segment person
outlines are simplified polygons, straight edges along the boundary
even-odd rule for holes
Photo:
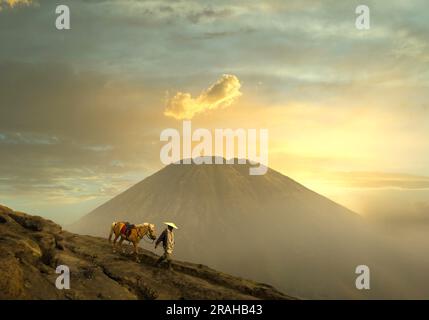
[[[161,234],[157,240],[155,244],[155,250],[161,242],[163,243],[164,253],[158,260],[155,265],[159,266],[163,261],[167,262],[169,270],[172,270],[171,255],[172,255],[175,243],[173,230],[178,228],[174,223],[170,222],[165,222],[163,223],[167,225],[167,227]]]

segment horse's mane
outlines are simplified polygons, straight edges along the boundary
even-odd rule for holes
[[[145,227],[151,226],[149,225],[151,224],[146,222],[141,224],[137,224],[134,226],[139,227],[143,227],[147,226]]]

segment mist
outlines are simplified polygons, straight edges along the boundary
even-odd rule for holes
[[[112,221],[124,220],[136,223],[148,222],[155,223],[159,233],[163,228],[163,221],[174,221],[179,227],[176,237],[175,259],[204,264],[222,271],[270,284],[289,294],[306,299],[423,299],[429,295],[429,287],[425,281],[429,261],[425,256],[429,242],[423,240],[425,229],[416,232],[417,226],[405,228],[398,223],[396,228],[390,227],[379,219],[370,219],[340,205],[270,168],[265,176],[249,176],[247,165],[192,165],[169,165],[94,210],[66,229],[82,234],[105,236]],[[357,277],[356,266],[365,265],[370,268],[371,290],[357,290],[355,283]],[[142,247],[151,249],[150,244],[142,243]]]

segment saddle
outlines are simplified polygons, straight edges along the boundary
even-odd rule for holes
[[[132,230],[133,228],[134,230],[135,226],[134,224],[130,224],[129,222],[125,222],[120,231],[122,235],[123,234],[126,237],[128,237],[130,234]]]

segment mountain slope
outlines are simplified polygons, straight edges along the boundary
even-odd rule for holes
[[[80,236],[64,231],[57,225],[51,221],[17,212],[0,205],[0,299],[286,299],[290,298],[268,285],[242,279],[218,272],[205,266],[175,261],[173,265],[174,271],[165,270],[154,267],[154,263],[158,257],[145,249],[140,255],[142,263],[136,263],[129,254],[113,254],[108,240],[87,236]],[[70,290],[58,290],[55,286],[56,277],[55,268],[59,265],[67,265],[70,269]]]
[[[389,264],[389,260],[379,257],[380,252],[388,253],[382,239],[372,232],[360,216],[303,186],[289,178],[271,169],[263,176],[249,176],[249,165],[198,165],[169,165],[94,210],[69,228],[79,234],[107,235],[111,221],[126,220],[135,223],[147,222],[156,223],[160,233],[163,221],[173,221],[177,224],[175,257],[189,261],[202,262],[223,271],[269,283],[294,295],[309,298],[356,298],[389,297],[393,294],[386,289],[391,282],[398,282],[394,273],[382,271],[379,278],[380,284],[369,291],[358,291],[355,286],[355,267],[362,264],[371,265],[371,272],[376,273]]]

